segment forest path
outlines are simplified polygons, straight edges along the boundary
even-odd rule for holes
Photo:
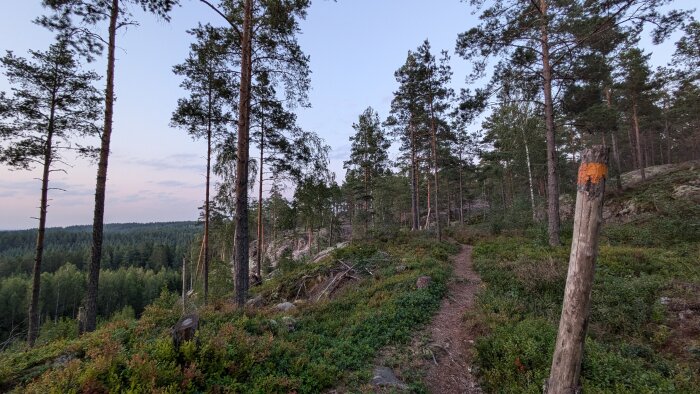
[[[448,295],[443,299],[440,309],[433,319],[427,330],[431,338],[431,348],[435,349],[435,363],[431,363],[424,381],[430,392],[443,394],[462,393],[482,393],[481,389],[472,373],[471,362],[475,336],[468,327],[474,327],[465,317],[465,313],[474,307],[475,299],[481,283],[481,279],[473,269],[472,254],[472,247],[468,245],[461,245],[461,251],[453,258],[455,279],[449,284]]]

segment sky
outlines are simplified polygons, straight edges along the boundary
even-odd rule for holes
[[[104,219],[108,223],[196,220],[203,200],[206,145],[203,141],[194,141],[182,130],[169,127],[168,123],[178,98],[187,96],[179,86],[180,79],[172,73],[172,66],[183,61],[188,54],[191,37],[185,32],[201,23],[222,24],[219,16],[198,1],[182,0],[182,6],[173,11],[170,23],[134,10],[140,25],[121,32],[117,38],[117,57],[115,81],[116,100]],[[311,108],[297,108],[298,123],[302,128],[318,133],[330,147],[331,168],[341,181],[344,177],[343,162],[349,155],[352,124],[366,107],[373,106],[383,119],[388,115],[392,94],[398,88],[392,73],[404,63],[407,53],[428,38],[435,52],[444,49],[454,52],[456,36],[479,23],[467,2],[449,0],[315,0],[301,26],[300,45],[310,59],[312,89],[309,93]],[[49,227],[92,223],[96,165],[84,159],[70,160],[65,173],[53,172],[50,186],[66,190],[51,190],[47,221]],[[36,226],[40,192],[40,169],[17,172],[0,165],[0,230],[31,228]],[[10,49],[20,56],[26,56],[29,49],[45,50],[54,36],[31,21],[44,12],[38,0],[6,1],[0,19],[0,54]],[[672,42],[653,48],[646,37],[641,45],[653,53],[652,64],[666,64],[672,52]],[[466,62],[453,54],[451,64],[454,72],[453,87],[457,90],[465,86],[464,79],[470,68]],[[103,75],[105,67],[104,58],[85,66]],[[693,0],[679,0],[673,5],[678,8],[692,8]],[[9,91],[9,86],[4,76],[0,75],[0,91]]]

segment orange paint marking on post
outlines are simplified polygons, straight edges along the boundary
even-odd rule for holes
[[[608,169],[606,164],[602,163],[591,162],[589,163],[582,163],[579,168],[578,174],[577,185],[584,185],[589,182],[593,184],[597,184],[603,179],[607,177],[607,173]]]

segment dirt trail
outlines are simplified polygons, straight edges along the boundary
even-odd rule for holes
[[[439,311],[433,319],[428,329],[431,336],[431,347],[435,356],[435,363],[431,363],[426,377],[424,381],[430,392],[443,394],[462,393],[482,393],[471,371],[471,356],[474,343],[474,336],[467,327],[471,326],[464,319],[465,312],[473,307],[481,280],[473,269],[471,253],[472,247],[463,244],[460,253],[454,258],[455,274],[455,279],[449,286],[448,296],[443,300]]]

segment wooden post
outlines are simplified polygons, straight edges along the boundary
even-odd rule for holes
[[[581,163],[578,174],[576,204],[572,244],[561,317],[552,364],[550,376],[545,386],[545,392],[550,394],[580,393],[579,380],[590,307],[591,293],[598,250],[599,232],[602,222],[603,199],[607,174],[608,151],[605,147],[597,146],[590,149],[585,150],[581,157]]]

